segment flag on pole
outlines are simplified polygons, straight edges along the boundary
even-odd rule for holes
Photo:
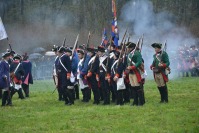
[[[108,41],[107,32],[105,28],[104,27],[104,31],[103,32],[101,45],[105,47],[107,45]]]
[[[112,16],[113,14],[112,18],[113,18],[111,25],[112,23],[112,29],[111,27],[112,31],[111,29],[112,42],[113,41],[115,46],[118,46],[119,34],[117,23],[117,18],[116,9],[116,5],[115,0],[112,0]]]
[[[6,39],[8,37],[5,29],[1,18],[0,16],[0,40]]]

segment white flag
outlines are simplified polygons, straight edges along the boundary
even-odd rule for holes
[[[2,40],[8,37],[3,24],[1,17],[0,18],[0,40]]]

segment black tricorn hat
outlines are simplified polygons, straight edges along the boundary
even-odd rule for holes
[[[21,58],[21,55],[17,54],[15,54],[13,58],[15,60],[16,59],[21,60],[22,56]]]
[[[4,52],[6,53],[2,53],[2,57],[4,58],[10,56],[10,52]]]
[[[72,53],[72,49],[68,48],[64,51],[67,52]]]
[[[98,46],[98,51],[103,52],[105,52],[105,48],[102,46]]]
[[[23,60],[27,60],[29,56],[28,55],[26,52],[23,56],[22,54]]]
[[[84,50],[84,46],[82,45],[80,45],[79,48],[80,49]]]
[[[77,53],[84,54],[84,50],[82,49],[77,49]]]
[[[8,49],[7,48],[7,52],[11,53],[9,54],[12,55],[16,54],[16,52],[12,50]]]
[[[55,45],[53,45],[52,51],[55,52],[57,52],[59,47]]]
[[[63,53],[66,51],[65,47],[61,46],[58,50],[58,52]]]
[[[153,43],[151,46],[154,48],[161,48],[162,46],[162,44],[160,43]]]
[[[195,45],[191,45],[190,48],[195,48],[196,46]]]
[[[88,47],[87,50],[89,52],[95,53],[96,51],[95,47]]]
[[[127,48],[132,48],[136,47],[136,44],[132,42],[128,42]]]

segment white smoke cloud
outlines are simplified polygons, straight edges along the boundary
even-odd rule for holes
[[[167,41],[167,52],[168,52],[171,59],[175,57],[175,53],[179,47],[179,46],[190,45],[195,44],[196,40],[194,36],[188,31],[186,27],[182,27],[178,26],[175,22],[175,16],[167,11],[164,11],[156,13],[154,12],[153,3],[149,0],[131,0],[122,8],[122,12],[120,18],[122,22],[119,22],[121,29],[121,34],[126,28],[123,24],[127,24],[128,26],[129,31],[132,36],[131,41],[136,42],[139,37],[143,34],[144,34],[144,43],[142,53],[144,58],[146,62],[146,66],[148,69],[152,61],[153,50],[150,46],[150,45],[155,42],[164,43],[166,39]],[[174,72],[176,68],[172,68]],[[171,66],[173,66],[172,63],[171,61]]]

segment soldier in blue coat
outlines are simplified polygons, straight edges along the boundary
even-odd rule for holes
[[[117,86],[117,83],[119,78],[123,78],[124,65],[121,58],[121,60],[119,60],[120,51],[119,53],[119,51],[115,51],[114,54],[114,61],[111,67],[111,77],[113,80],[112,85],[114,90],[116,94],[117,100],[116,105],[123,105],[124,103],[123,99],[124,99],[123,95],[124,91],[125,90],[118,87],[120,86]]]
[[[85,50],[79,49],[77,50],[78,54],[79,60],[77,72],[78,72],[77,78],[79,81],[79,86],[81,90],[83,95],[83,99],[82,102],[89,102],[89,88],[86,76],[88,72],[88,63],[90,59],[90,57],[83,51]]]
[[[60,86],[64,96],[65,101],[65,105],[70,105],[74,104],[74,100],[69,88],[70,84],[71,68],[71,64],[70,57],[65,54],[65,49],[64,47],[60,47],[58,51],[59,58],[58,67],[57,65],[58,69],[58,78],[60,82]]]
[[[56,86],[58,93],[58,100],[60,101],[64,101],[63,94],[62,89],[61,91],[60,82],[59,84],[60,79],[58,77],[58,66],[59,62],[58,49],[61,47],[54,45],[52,50],[55,54],[56,56],[53,67],[53,76],[54,82]]]
[[[107,75],[108,69],[106,69],[111,67],[106,67],[108,59],[108,58],[105,54],[105,48],[102,46],[98,46],[98,50],[99,60],[100,61],[99,66],[99,78],[100,82],[101,90],[103,94],[103,98],[104,102],[103,105],[107,105],[110,104],[110,89],[109,84],[106,77]]]
[[[93,104],[97,104],[97,106],[100,102],[100,94],[99,89],[98,82],[96,78],[97,76],[98,78],[99,64],[99,58],[97,54],[96,56],[95,49],[93,48],[88,48],[87,50],[90,57],[90,59],[88,63],[88,71],[87,78],[91,89],[92,89],[94,97],[94,101]]]
[[[26,97],[29,97],[29,84],[33,84],[32,69],[32,63],[28,60],[28,56],[26,52],[23,56],[23,61],[21,62],[24,70],[24,75],[22,79],[22,87]]]
[[[77,70],[79,59],[78,60],[78,55],[76,51],[74,51],[74,54],[72,58],[72,49],[74,48],[71,47],[66,49],[66,53],[69,57],[70,55],[70,57],[72,64],[72,69],[71,67],[72,71],[73,77],[71,77],[71,80],[74,80],[73,84],[74,84],[73,98],[75,99],[79,99],[79,89],[77,81],[77,77],[76,79],[77,75]]]
[[[10,101],[9,103],[10,91],[9,89],[10,85],[10,76],[9,74],[10,70],[8,61],[9,59],[10,54],[11,53],[7,52],[3,54],[2,55],[3,59],[2,60],[0,63],[0,90],[3,90],[2,102],[2,106],[5,106],[7,101],[7,105],[11,105]]]

